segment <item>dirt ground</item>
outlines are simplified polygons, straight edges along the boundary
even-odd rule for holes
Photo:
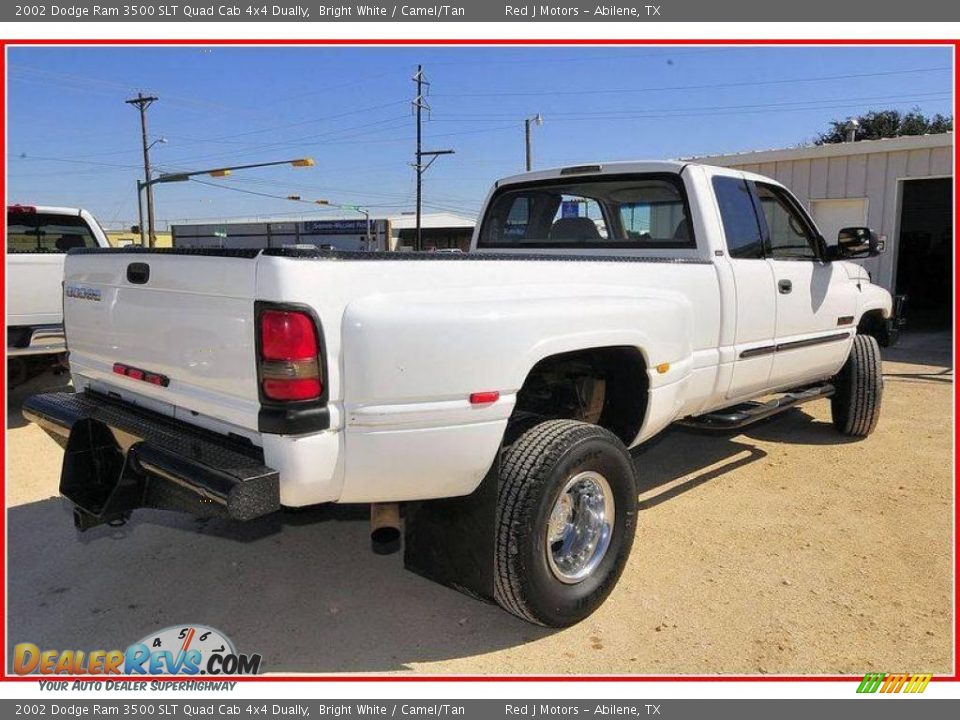
[[[12,393],[8,419],[8,621],[10,645],[28,640],[42,647],[88,649],[123,647],[153,630],[179,623],[206,623],[227,632],[241,652],[262,652],[265,671],[292,673],[604,673],[862,674],[866,671],[952,672],[952,497],[951,434],[953,375],[949,335],[906,335],[901,345],[884,353],[886,386],[879,429],[864,442],[847,442],[831,429],[828,402],[812,403],[730,438],[673,430],[635,455],[643,479],[642,508],[634,551],[620,583],[605,605],[582,625],[559,632],[542,629],[404,571],[401,557],[370,554],[364,508],[311,509],[240,527],[143,510],[126,527],[75,533],[67,506],[56,497],[61,455],[60,447],[18,414],[23,397],[65,381],[45,374]]]

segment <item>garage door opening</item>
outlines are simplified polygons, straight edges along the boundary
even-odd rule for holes
[[[902,182],[902,198],[896,274],[896,293],[908,295],[907,317],[909,330],[944,330],[952,328],[952,284],[953,250],[952,204],[953,190],[952,178],[936,179],[906,180]]]

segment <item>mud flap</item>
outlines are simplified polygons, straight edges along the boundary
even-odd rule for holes
[[[467,496],[411,503],[406,506],[404,564],[406,569],[424,577],[478,599],[494,603],[496,520],[499,474],[499,458],[473,493]]]
[[[74,504],[74,519],[76,527],[83,529],[106,523],[121,522],[129,516],[130,511],[140,505],[143,492],[142,481],[126,472],[127,458],[109,428],[102,423],[88,418],[78,421],[73,427],[65,446],[60,485],[60,493]]]
[[[83,393],[52,393],[33,396],[24,403],[24,416],[44,429],[65,448],[59,492],[74,505],[74,523],[82,531],[99,525],[124,522],[135,508],[149,508],[184,512],[198,517],[248,521],[280,510],[278,471],[264,465],[261,452],[236,441],[88,391]]]

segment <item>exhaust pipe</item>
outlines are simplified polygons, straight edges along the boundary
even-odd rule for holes
[[[399,509],[399,503],[371,503],[371,545],[374,553],[382,555],[392,554],[400,550],[401,544]]]

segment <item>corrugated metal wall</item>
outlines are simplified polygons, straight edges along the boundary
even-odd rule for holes
[[[867,198],[868,225],[882,235],[886,235],[888,244],[887,251],[879,257],[863,263],[871,272],[876,282],[892,290],[896,263],[896,238],[899,216],[899,179],[952,176],[952,146],[944,146],[900,151],[867,153],[760,163],[725,163],[732,167],[772,177],[790,188],[809,210],[811,201],[825,199]]]

